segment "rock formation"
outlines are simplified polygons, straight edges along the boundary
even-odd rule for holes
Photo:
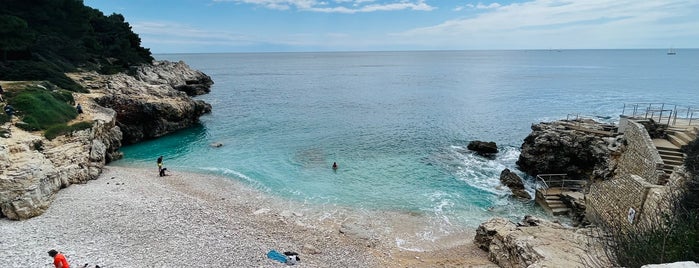
[[[585,228],[569,228],[553,222],[526,216],[523,222],[517,224],[502,218],[493,218],[481,224],[476,231],[474,242],[478,247],[488,252],[488,259],[501,267],[611,267],[605,261],[604,251],[601,245],[595,238],[596,230]]]
[[[206,93],[212,83],[211,79],[203,73],[192,70],[184,63],[156,62],[153,65],[134,67],[135,76],[123,74],[109,75],[100,75],[96,73],[85,73],[71,74],[71,78],[90,90],[90,95],[101,106],[113,109],[117,112],[117,124],[121,129],[124,135],[123,140],[125,144],[131,144],[147,139],[156,138],[175,131],[186,128],[198,122],[200,116],[211,111],[211,105],[199,100],[192,100],[187,94]],[[188,91],[186,93],[177,89]]]
[[[39,132],[32,133],[21,130],[9,122],[0,126],[9,137],[0,137],[0,216],[12,219],[25,219],[42,214],[48,207],[57,191],[70,185],[97,178],[105,164],[122,156],[118,151],[123,141],[129,143],[161,136],[197,123],[199,116],[211,110],[211,106],[203,101],[193,100],[179,89],[196,94],[207,91],[212,82],[208,76],[190,69],[183,63],[156,62],[153,66],[143,66],[135,68],[136,77],[124,74],[104,75],[93,73],[74,73],[69,76],[91,91],[86,94],[74,94],[75,101],[81,104],[85,112],[75,120],[92,122],[92,128],[75,132],[49,141]]]
[[[111,116],[102,117],[94,121],[92,128],[75,132],[68,136],[61,136],[51,141],[46,140],[43,136],[23,131],[11,126],[11,138],[0,138],[0,216],[5,216],[11,219],[25,219],[42,214],[48,207],[55,192],[72,184],[81,183],[97,178],[104,164],[121,155],[116,151],[121,145],[121,132],[115,124],[115,112],[106,109],[101,112],[111,112]]]
[[[510,188],[514,196],[519,198],[528,200],[532,199],[531,195],[525,190],[523,182],[521,178],[516,174],[512,172],[506,168],[501,172],[500,179],[501,183],[506,186]]]
[[[479,154],[482,155],[487,156],[491,156],[497,153],[498,153],[498,151],[497,146],[495,142],[473,141],[472,141],[468,144],[467,149],[474,151]]]
[[[610,179],[614,172],[617,149],[621,146],[623,139],[621,135],[615,136],[604,130],[609,126],[589,120],[582,120],[580,121],[566,121],[544,122],[532,126],[532,132],[525,138],[517,164],[521,170],[532,176],[540,174],[566,174],[572,178],[598,180]]]

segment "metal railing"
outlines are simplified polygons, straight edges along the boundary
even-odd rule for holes
[[[587,183],[585,180],[575,179],[566,179],[568,174],[538,174],[536,177],[537,189],[545,194],[549,188],[559,188],[565,191],[581,191]]]
[[[699,113],[699,108],[690,106],[684,106],[662,103],[636,103],[632,104],[624,104],[622,115],[633,117],[641,117],[647,119],[652,119],[659,123],[669,125],[667,126],[678,125],[692,125],[692,121],[696,118],[695,114]]]

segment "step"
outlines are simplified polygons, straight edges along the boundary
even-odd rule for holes
[[[683,162],[684,160],[684,156],[670,155],[665,154],[661,153],[660,154],[661,158],[665,161],[676,161]]]
[[[681,148],[683,146],[688,144],[688,143],[683,141],[683,140],[678,137],[674,135],[667,135],[667,140],[671,142],[672,144],[676,145],[676,146]]]
[[[662,148],[657,148],[658,150],[658,152],[661,156],[664,155],[679,157],[685,158],[684,157],[686,156],[680,151],[673,150],[669,150]]]
[[[656,149],[659,151],[673,152],[678,153],[682,153],[682,150],[678,147],[668,141],[664,141],[667,143],[671,145],[673,147],[664,146],[660,146],[656,144]]]
[[[547,195],[546,197],[545,195],[545,200],[556,201],[562,200],[560,199],[562,198],[558,195]]]
[[[552,214],[555,216],[562,215],[567,215],[570,210],[567,208],[559,208],[555,209],[551,209]]]
[[[696,135],[683,131],[668,131],[667,133],[676,137],[686,143],[688,143],[696,139]]]
[[[671,160],[667,160],[663,159],[663,163],[664,165],[675,166],[680,166],[684,164],[684,162],[683,161]]]

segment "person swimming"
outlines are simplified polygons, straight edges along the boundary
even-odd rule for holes
[[[332,169],[336,170],[337,168],[338,170],[338,166],[336,162],[334,162],[332,166]]]

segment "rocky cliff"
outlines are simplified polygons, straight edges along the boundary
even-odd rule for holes
[[[199,116],[210,111],[212,106],[202,101],[191,99],[188,95],[208,92],[212,82],[206,74],[190,69],[185,63],[157,62],[151,66],[136,67],[133,71],[136,75],[130,76],[125,74],[101,75],[94,73],[76,73],[68,75],[91,91],[85,94],[74,94],[75,100],[83,106],[84,114],[74,120],[92,122],[92,127],[50,140],[45,139],[41,132],[25,132],[11,124],[18,122],[17,118],[0,127],[10,132],[9,137],[0,137],[0,216],[12,219],[25,219],[42,214],[49,206],[56,192],[70,185],[97,178],[105,164],[122,156],[118,151],[123,142],[132,143],[144,139],[157,137],[190,126],[198,121]]]
[[[86,88],[90,89],[90,97],[100,106],[110,108],[116,111],[117,115],[116,121],[123,133],[123,143],[128,144],[159,137],[177,130],[185,128],[197,123],[200,116],[211,111],[211,105],[200,100],[193,100],[188,96],[208,92],[213,82],[210,77],[198,71],[193,70],[182,62],[156,62],[152,65],[136,67],[132,70],[133,74],[100,75],[96,73],[79,73],[69,75],[75,80]]]
[[[613,175],[618,155],[618,150],[623,143],[623,136],[614,134],[609,130],[610,126],[590,120],[543,122],[532,126],[532,132],[525,138],[517,164],[519,169],[533,176],[540,174],[566,174],[571,178],[597,180],[603,180],[610,179]]]

